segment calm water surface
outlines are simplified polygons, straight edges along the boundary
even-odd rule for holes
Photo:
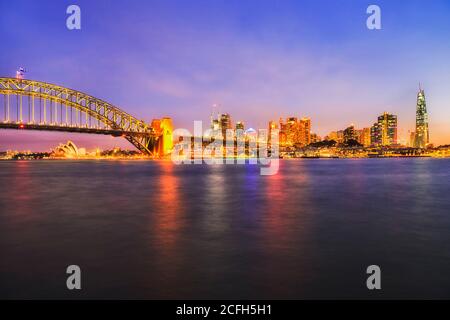
[[[254,298],[450,298],[450,159],[415,159],[305,160],[281,161],[279,174],[272,176],[260,176],[258,166],[176,166],[169,162],[111,161],[0,161],[0,298]],[[377,292],[368,291],[365,286],[367,265],[378,264],[382,271],[382,291]],[[65,269],[70,263],[82,267],[82,291],[67,291]]]

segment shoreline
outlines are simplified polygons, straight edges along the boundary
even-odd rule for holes
[[[143,161],[170,162],[174,162],[169,158],[164,159],[164,158],[159,159],[157,158],[107,158],[34,158],[12,159],[1,158],[0,161],[55,161],[112,161],[110,162],[119,161],[127,161],[134,162]],[[434,156],[390,156],[368,157],[290,157],[284,158],[280,157],[278,160],[290,161],[301,160],[345,160],[380,159],[415,159],[419,158],[436,159],[450,159],[450,156],[442,156],[438,157]],[[246,158],[245,160],[250,160],[250,158]],[[235,157],[233,160],[237,160]],[[245,164],[250,164],[248,163],[242,163]]]

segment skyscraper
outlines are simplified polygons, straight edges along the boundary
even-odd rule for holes
[[[427,112],[425,96],[424,90],[420,88],[417,96],[416,115],[416,120],[415,143],[415,148],[422,148],[426,147],[429,142],[428,114]]]
[[[410,131],[409,134],[409,142],[408,146],[410,147],[414,147],[415,145],[415,133],[414,131]]]
[[[287,137],[287,125],[284,121],[283,118],[280,117],[279,122],[279,134],[280,144],[284,146],[288,144]]]
[[[356,132],[356,140],[361,144],[366,147],[371,145],[371,141],[370,128],[364,128],[362,129],[354,131]]]
[[[211,114],[211,121],[210,128],[213,130],[219,130],[220,125],[219,124],[219,115],[217,115],[217,118],[214,118],[213,114]]]
[[[296,145],[306,146],[311,143],[311,122],[310,118],[306,118],[306,117],[299,119],[296,117],[289,117],[286,119],[286,123],[282,123],[280,119],[280,140],[282,144],[283,140],[282,134],[286,134],[286,144],[291,146]]]
[[[211,117],[211,124],[210,126],[212,130],[216,131],[221,130],[224,137],[226,136],[226,130],[228,129],[232,129],[232,127],[231,116],[227,113],[223,113],[225,114],[217,114],[217,119],[215,119],[212,114]]]
[[[272,120],[273,121],[269,121],[269,128],[268,132],[269,136],[271,136],[272,130],[276,130],[278,129],[279,131],[279,126],[277,122]]]
[[[388,146],[397,144],[397,136],[398,138],[397,130],[398,124],[396,115],[390,114],[385,112],[380,116],[378,117],[378,121],[371,127],[370,132],[371,140],[371,144],[377,146]]]
[[[286,140],[288,145],[292,146],[297,142],[298,138],[298,119],[295,117],[290,117],[286,119],[285,127],[286,129]]]
[[[311,122],[310,118],[304,118],[300,119],[299,124],[299,140],[298,142],[303,145],[309,145],[311,142]]]
[[[375,146],[381,145],[382,143],[382,129],[379,123],[377,121],[371,128],[371,144]]]
[[[221,127],[222,131],[226,131],[226,129],[232,129],[232,127],[231,116],[227,113],[220,115],[219,119],[220,129]]]
[[[381,128],[381,143],[383,146],[387,146],[397,144],[397,127],[398,125],[397,120],[397,116],[386,112],[385,112],[380,116],[378,118],[378,123]]]

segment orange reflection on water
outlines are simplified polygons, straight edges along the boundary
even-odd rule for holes
[[[155,234],[160,245],[164,246],[165,248],[174,246],[183,223],[180,218],[181,208],[179,195],[180,187],[179,179],[174,171],[174,163],[164,161],[159,163],[159,169],[161,174],[158,175],[158,180],[156,184],[156,192],[157,198],[152,205],[155,209],[155,223],[153,231]]]
[[[182,187],[180,179],[177,175],[176,166],[171,162],[162,161],[158,163],[158,173],[155,177],[155,181],[151,205],[151,229],[149,233],[151,237],[150,245],[152,249],[148,253],[154,261],[150,264],[151,271],[158,275],[158,277],[149,277],[147,285],[151,288],[153,287],[158,288],[158,295],[163,298],[173,296],[173,288],[177,288],[183,281],[183,263],[184,259],[182,247],[182,229],[184,225],[181,195],[181,189]]]
[[[308,167],[300,162],[293,165],[283,163],[288,170],[284,171],[282,165],[278,174],[271,176],[264,177],[266,210],[264,210],[263,223],[263,241],[264,255],[268,257],[262,260],[258,268],[266,275],[264,284],[274,297],[286,298],[292,293],[284,288],[291,288],[293,283],[298,291],[306,285],[308,275],[312,274],[311,268],[297,256],[311,256],[312,228],[313,211],[309,186],[310,180],[310,175],[307,171]],[[275,280],[269,275],[278,274]],[[297,277],[291,278],[294,273]]]
[[[267,211],[266,210],[265,226],[269,235],[269,239],[273,239],[279,242],[288,239],[291,230],[295,230],[295,227],[289,222],[292,217],[286,216],[284,208],[295,208],[296,215],[306,215],[310,208],[309,181],[308,167],[299,163],[297,166],[291,166],[289,172],[280,172],[275,175],[263,177],[265,180],[265,195]],[[290,213],[295,210],[289,209]]]
[[[285,234],[286,223],[283,214],[283,208],[289,200],[287,197],[286,186],[287,181],[285,179],[281,174],[276,174],[276,175],[264,177],[266,185],[266,192],[265,197],[267,210],[264,219],[267,236],[267,240],[279,242]]]

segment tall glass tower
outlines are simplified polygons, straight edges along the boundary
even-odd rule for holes
[[[420,88],[417,96],[416,117],[415,148],[424,148],[429,142],[428,114],[427,113],[426,103],[424,90]]]

